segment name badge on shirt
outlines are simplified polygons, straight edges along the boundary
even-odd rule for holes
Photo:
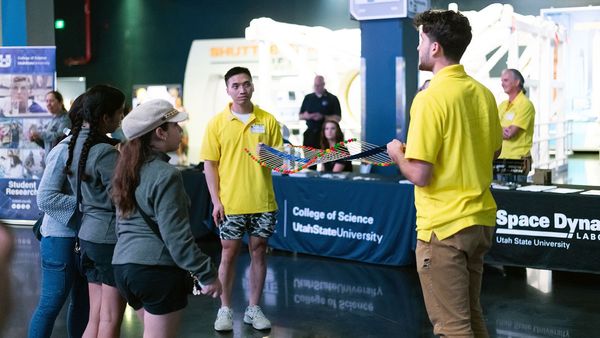
[[[265,126],[261,124],[254,124],[250,126],[251,132],[251,133],[258,134],[264,134],[265,132]]]
[[[505,115],[505,119],[509,121],[512,121],[514,119],[515,113],[513,112],[509,112]]]

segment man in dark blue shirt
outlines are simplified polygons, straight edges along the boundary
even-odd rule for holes
[[[326,90],[325,85],[324,77],[318,74],[314,80],[314,92],[305,96],[300,110],[299,117],[302,120],[306,120],[307,128],[304,134],[303,145],[315,148],[321,148],[320,141],[321,128],[325,120],[333,120],[337,122],[341,121],[341,110],[339,101],[337,97]]]

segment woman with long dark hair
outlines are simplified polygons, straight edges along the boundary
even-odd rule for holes
[[[136,107],[123,120],[122,130],[129,141],[121,147],[121,153],[114,176],[112,195],[118,212],[117,233],[118,238],[113,259],[116,282],[120,292],[137,312],[144,325],[144,337],[176,337],[182,311],[187,305],[186,281],[190,271],[200,283],[202,293],[217,298],[221,292],[221,286],[211,259],[200,251],[192,235],[189,217],[189,199],[185,191],[180,171],[168,163],[169,158],[165,153],[177,150],[182,138],[182,130],[178,123],[187,119],[187,113],[178,111],[166,100],[150,100]]]
[[[125,96],[119,89],[105,85],[98,85],[87,90],[81,113],[73,122],[72,135],[68,147],[68,154],[65,170],[72,190],[79,194],[80,209],[83,215],[78,236],[83,272],[87,278],[90,304],[89,320],[83,337],[118,337],[125,304],[116,287],[111,262],[116,241],[115,224],[115,209],[110,196],[111,182],[118,156],[118,151],[114,146],[120,142],[105,136],[119,127],[123,114]]]
[[[333,147],[337,143],[344,141],[344,136],[340,126],[338,122],[332,120],[328,120],[323,123],[321,134],[321,149],[327,149]],[[327,172],[344,172],[342,171],[352,172],[352,163],[349,161],[337,161],[333,162],[328,162],[323,164],[322,171]]]
[[[68,154],[68,145],[71,138],[66,138],[53,148],[47,156],[45,170],[38,187],[37,200],[39,209],[45,213],[41,228],[40,253],[42,277],[41,282],[39,303],[31,319],[28,334],[29,338],[38,337],[50,337],[56,320],[66,300],[70,298],[67,316],[67,330],[69,337],[81,337],[87,324],[89,307],[87,284],[78,268],[78,258],[75,250],[79,220],[76,216],[77,199],[68,182],[64,168]],[[85,94],[81,94],[74,102],[69,115],[74,117],[80,112]]]

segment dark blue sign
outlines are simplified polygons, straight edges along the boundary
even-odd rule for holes
[[[574,193],[565,195],[551,192],[539,192],[492,190],[493,194],[498,206],[496,217],[496,229],[494,243],[485,259],[498,264],[523,266],[544,269],[600,273],[600,260],[592,259],[598,253],[600,237],[600,196]]]
[[[37,188],[45,166],[45,153],[42,147],[31,140],[32,132],[40,132],[45,129],[51,117],[44,102],[46,94],[55,88],[55,72],[56,52],[55,47],[1,47],[0,52],[0,219],[9,220],[36,220],[39,213],[36,202]]]
[[[414,204],[413,186],[373,181],[369,182],[321,179],[311,179],[275,176],[273,180],[279,211],[276,232],[269,240],[269,245],[275,248],[295,252],[347,259],[386,265],[414,265],[414,248],[416,244],[415,213]]]
[[[37,207],[36,197],[39,180],[27,179],[0,179],[0,219],[23,220],[33,220],[39,218],[39,211]]]
[[[55,47],[4,47],[0,49],[0,73],[9,74],[28,74],[51,73],[55,73],[56,55]]]

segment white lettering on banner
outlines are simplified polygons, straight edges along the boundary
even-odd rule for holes
[[[498,227],[495,234],[530,236],[553,238],[592,240],[600,239],[600,219],[575,218],[569,217],[563,213],[555,213],[551,216],[524,215],[516,214],[511,214],[502,209],[498,209],[496,215],[496,223]],[[555,242],[541,241],[535,246],[545,246],[563,248],[569,249],[569,245],[558,244],[552,245],[543,243],[566,243],[564,242]],[[505,244],[513,244],[511,243],[502,243]]]
[[[511,244],[525,246],[551,247],[555,248],[569,249],[571,244],[564,241],[555,241],[543,239],[537,239],[539,238],[532,239],[516,237],[512,238],[513,237],[506,237],[497,235],[495,239],[496,243],[503,244]]]
[[[340,211],[338,214],[338,220],[341,221],[347,222],[364,224],[368,224],[372,225],[374,221],[373,217],[362,216],[358,215],[354,215],[351,213],[345,213]]]
[[[584,233],[576,233],[576,239],[587,240],[592,240],[592,241],[596,240],[600,240],[600,234],[590,233],[592,234]]]
[[[511,229],[515,226],[536,228],[538,226],[542,228],[548,228],[550,224],[550,219],[544,216],[540,217],[533,215],[532,216],[522,215],[509,214],[504,210],[497,210],[497,225],[508,225],[508,228]]]
[[[496,236],[495,240],[496,240],[497,243],[502,244],[513,244],[513,239],[509,237]]]
[[[375,221],[373,217],[371,216],[356,215],[351,212],[347,212],[334,210],[330,212],[326,212],[318,210],[313,210],[307,207],[302,208],[295,205],[292,209],[292,213],[294,216],[308,218],[312,219],[316,221],[322,220],[326,218],[329,220],[336,220],[344,222],[359,224],[364,224],[373,225]]]
[[[571,244],[563,241],[558,242],[545,240],[543,239],[534,239],[533,244],[536,246],[552,247],[569,249],[570,245]]]
[[[49,66],[50,62],[46,56],[18,56],[17,59],[17,66]]]
[[[314,220],[316,221],[321,220],[325,218],[325,213],[322,211],[315,211],[310,209],[306,207],[302,209],[296,206],[297,207],[293,207],[292,212],[293,215],[296,216],[315,219]]]
[[[383,236],[374,232],[356,232],[351,229],[347,229],[338,227],[334,228],[330,227],[323,227],[316,224],[313,225],[309,224],[304,224],[297,222],[292,222],[292,231],[298,232],[318,235],[327,236],[360,240],[374,242],[381,244]]]
[[[35,196],[37,193],[37,182],[33,181],[34,182],[27,182],[23,181],[19,182],[13,181],[8,181],[7,187],[5,190],[5,195],[10,196]]]

